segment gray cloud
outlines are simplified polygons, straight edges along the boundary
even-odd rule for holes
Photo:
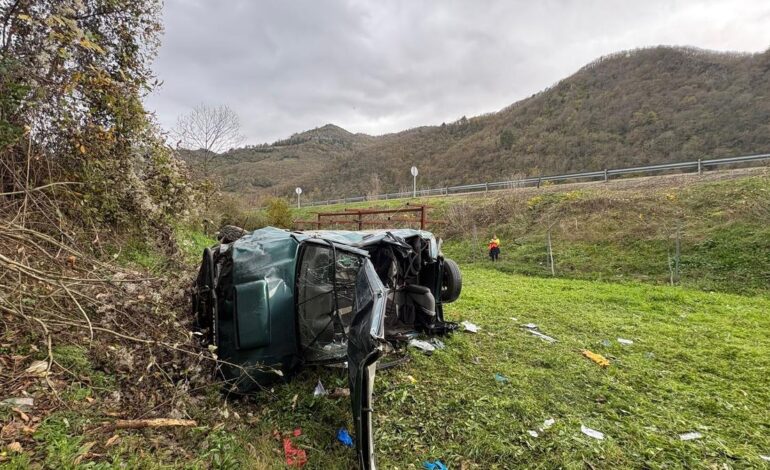
[[[495,111],[555,83],[601,55],[621,50],[661,44],[686,45],[719,50],[762,51],[770,47],[770,4],[765,0],[708,1],[682,2],[663,0],[635,1],[562,0],[524,1],[441,1],[397,0],[372,2],[334,1],[166,0],[164,15],[166,31],[154,69],[165,85],[146,99],[164,127],[171,127],[178,116],[200,102],[229,105],[241,116],[243,132],[250,143],[268,142],[331,122],[354,132],[380,134]]]

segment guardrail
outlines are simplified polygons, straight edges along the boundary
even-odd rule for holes
[[[672,170],[680,170],[689,169],[696,170],[700,174],[709,167],[766,160],[770,160],[770,153],[753,155],[712,159],[700,159],[693,161],[671,163],[615,169],[605,169],[605,170],[526,178],[515,180],[481,183],[418,190],[414,192],[410,191],[366,196],[362,196],[306,202],[304,206],[317,206],[368,201],[408,198],[415,195],[419,197],[470,193],[475,192],[535,186],[539,187],[543,182],[559,182],[569,180],[595,179],[600,178],[607,182],[611,176]]]

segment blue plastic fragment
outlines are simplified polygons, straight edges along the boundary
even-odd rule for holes
[[[448,468],[443,462],[439,460],[436,460],[432,462],[428,461],[423,462],[423,468],[426,470],[448,470]]]
[[[353,441],[350,435],[346,429],[344,428],[340,428],[337,432],[337,440],[344,445],[348,447],[353,447]]]
[[[495,376],[495,380],[499,383],[507,383],[509,379],[505,376],[499,373],[496,373]]]

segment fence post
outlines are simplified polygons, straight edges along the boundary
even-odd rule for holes
[[[702,159],[699,158],[697,162],[698,174],[699,175],[703,174],[702,173]]]
[[[604,182],[608,182],[608,171],[606,168],[604,171]]]
[[[537,188],[540,188],[542,180],[542,177],[538,177],[537,186]]]
[[[489,188],[488,187],[488,183],[485,183],[485,192],[488,192]]]

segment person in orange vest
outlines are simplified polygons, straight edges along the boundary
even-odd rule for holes
[[[500,252],[500,241],[495,234],[494,234],[488,245],[490,258],[493,262],[497,262]]]

